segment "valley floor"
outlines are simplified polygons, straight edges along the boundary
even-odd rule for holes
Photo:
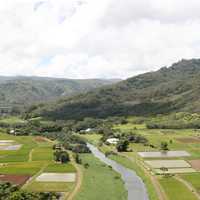
[[[115,155],[109,155],[109,159],[110,158],[118,162],[126,167],[131,169],[135,171],[143,180],[147,188],[150,200],[196,200],[200,199],[200,170],[197,165],[200,164],[200,143],[197,137],[200,137],[200,131],[196,130],[188,129],[176,130],[156,129],[150,130],[145,128],[145,125],[140,125],[129,124],[125,125],[122,125],[114,127],[121,130],[124,132],[128,132],[133,129],[135,133],[145,136],[154,147],[154,148],[149,147],[142,144],[137,144],[133,143],[129,146],[131,151],[127,152],[118,153]],[[168,176],[156,174],[154,170],[149,169],[145,164],[145,160],[165,160],[184,160],[188,163],[195,161],[196,167],[195,172],[191,173],[173,173]],[[159,151],[159,146],[162,141],[167,141],[169,145],[169,150],[182,150],[186,151],[191,155],[188,157],[164,158],[141,158],[138,154],[138,152],[142,151],[146,152],[151,151]],[[101,135],[93,134],[80,135],[87,139],[91,143],[98,145]],[[114,145],[104,145],[99,147],[100,150],[105,153],[111,151],[116,152]]]

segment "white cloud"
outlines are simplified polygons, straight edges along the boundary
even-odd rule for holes
[[[183,58],[191,58],[199,56],[200,44],[199,34],[200,30],[200,1],[196,0],[167,0],[169,1],[155,0],[75,0],[9,0],[0,2],[0,75],[31,75],[50,76],[74,78],[107,78],[111,77],[124,78],[140,73],[157,69],[161,67],[172,63]]]

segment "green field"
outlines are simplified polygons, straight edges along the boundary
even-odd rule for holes
[[[70,163],[66,164],[58,164],[53,162],[49,164],[44,170],[44,172],[54,173],[58,172],[56,173],[71,173],[76,172],[76,171],[75,167],[71,164]]]
[[[27,190],[35,192],[69,192],[73,189],[74,185],[74,183],[53,182],[33,182],[27,186],[26,189]]]
[[[198,192],[200,193],[200,173],[195,173],[191,174],[186,174],[182,175],[183,180],[184,179],[191,184],[192,184],[192,185],[197,191]]]
[[[163,178],[159,180],[166,193],[169,199],[170,200],[197,200],[197,199],[193,193],[186,188],[187,187],[175,179],[173,178]]]
[[[12,140],[17,141],[15,142],[22,145],[22,146],[19,150],[15,151],[9,151],[1,150],[0,153],[0,163],[15,162],[23,162],[28,161],[29,157],[29,154],[32,149],[37,147],[38,146],[33,137],[31,136],[13,136],[5,134],[0,134],[0,140]]]
[[[49,191],[58,192],[69,192],[74,188],[75,183],[49,182],[38,182],[34,181],[37,176],[42,173],[45,172],[65,173],[76,172],[75,167],[71,163],[63,164],[54,163],[53,158],[53,149],[52,147],[54,143],[49,141],[37,142],[35,137],[31,136],[14,136],[2,133],[0,133],[0,140],[14,140],[16,144],[20,144],[23,146],[19,150],[9,151],[0,151],[0,174],[19,175],[28,175],[33,176],[33,180],[25,184],[23,188],[29,191],[42,192],[51,192]]]
[[[53,153],[52,144],[48,144],[47,142],[47,144],[43,145],[45,144],[41,144],[40,146],[33,150],[32,155],[32,160],[35,161],[52,161],[53,159]]]
[[[196,159],[200,158],[200,143],[185,143],[178,141],[178,139],[183,138],[196,137],[200,134],[200,130],[188,129],[148,129],[144,128],[140,129],[135,129],[136,124],[128,124],[126,125],[120,125],[114,126],[114,129],[119,129],[124,133],[132,132],[138,134],[139,134],[147,138],[150,144],[154,145],[155,148],[150,148],[152,147],[145,146],[142,144],[131,144],[130,147],[136,151],[155,151],[159,150],[161,141],[165,141],[168,142],[169,148],[171,150],[183,150],[188,151],[191,155],[190,159]],[[139,124],[139,126],[145,127],[145,124]]]
[[[82,158],[83,163],[88,163],[89,167],[88,168],[83,170],[83,180],[81,188],[74,200],[105,200],[126,200],[127,198],[127,193],[124,187],[123,183],[120,178],[119,175],[107,166],[102,163],[96,158],[93,155],[87,154],[83,155],[81,155],[81,160]]]
[[[40,170],[45,164],[45,162],[22,162],[20,163],[13,163],[5,164],[5,165],[0,167],[0,174],[4,174],[27,175],[33,175],[40,171]]]

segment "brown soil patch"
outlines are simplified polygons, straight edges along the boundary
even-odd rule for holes
[[[35,141],[40,142],[46,142],[47,141],[46,138],[39,136],[38,135],[35,139]]]
[[[193,168],[198,171],[200,170],[200,160],[190,160],[189,163],[191,164],[192,168]]]
[[[31,176],[25,175],[0,175],[0,181],[3,182],[9,182],[13,184],[21,186],[25,184]]]
[[[190,137],[186,138],[177,138],[176,140],[183,143],[200,143],[200,137]]]

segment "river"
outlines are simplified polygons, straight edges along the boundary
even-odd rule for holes
[[[120,164],[108,158],[94,146],[90,144],[87,144],[94,156],[98,158],[103,162],[108,165],[112,166],[113,170],[114,170],[120,174],[125,184],[126,189],[128,192],[128,200],[149,200],[146,188],[141,178],[132,170],[126,168]]]

